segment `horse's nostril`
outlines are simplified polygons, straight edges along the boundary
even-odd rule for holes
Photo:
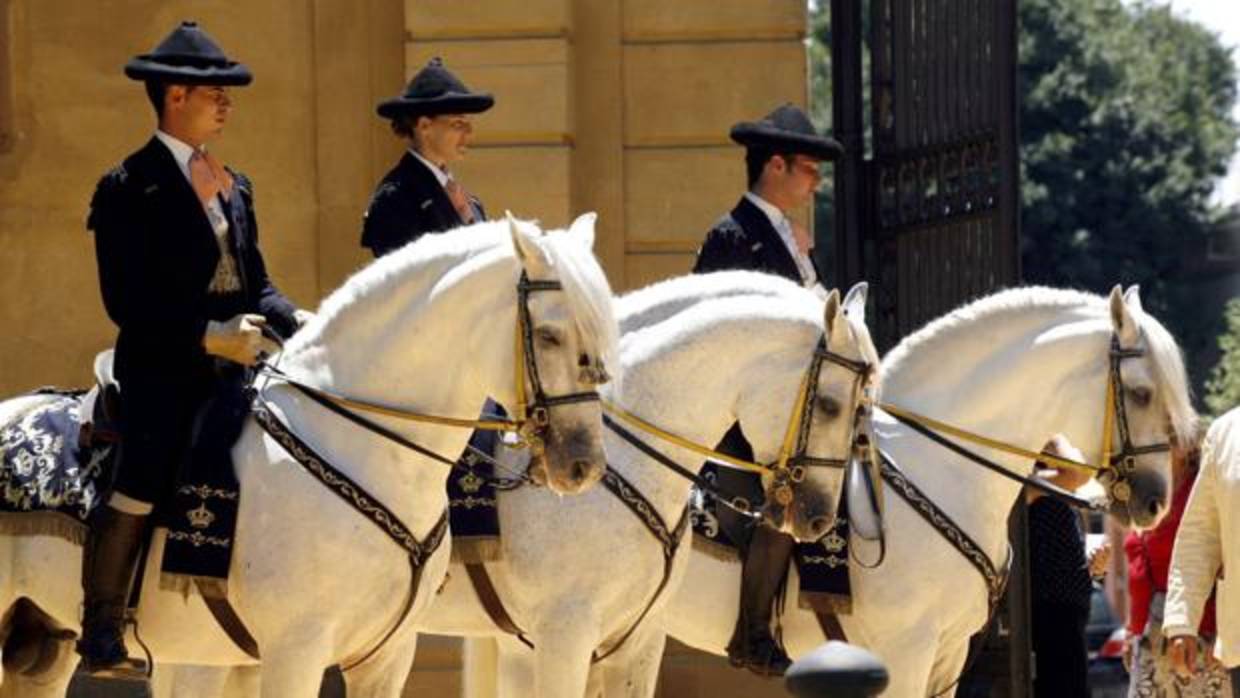
[[[1161,506],[1159,500],[1155,499],[1151,499],[1147,504],[1147,508],[1148,512],[1152,518],[1156,518],[1160,510]]]
[[[824,516],[814,517],[810,522],[810,529],[815,538],[820,537],[826,533],[830,525],[830,521],[828,517]]]
[[[574,483],[579,484],[586,481],[590,470],[588,461],[579,459],[573,462],[571,470],[571,477]]]

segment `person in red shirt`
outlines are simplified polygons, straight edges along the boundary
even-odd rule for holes
[[[1204,658],[1205,665],[1187,683],[1175,677],[1166,650],[1166,643],[1162,635],[1163,613],[1168,574],[1176,534],[1198,471],[1200,452],[1196,448],[1187,453],[1176,448],[1173,458],[1174,488],[1171,507],[1165,519],[1154,529],[1140,533],[1133,531],[1127,534],[1124,544],[1128,565],[1129,610],[1127,654],[1130,658],[1130,680],[1128,696],[1132,698],[1162,698],[1166,696],[1231,696],[1232,688],[1226,669],[1214,659],[1210,650],[1216,634],[1214,601],[1213,594],[1207,603],[1198,632],[1203,647],[1198,656]]]

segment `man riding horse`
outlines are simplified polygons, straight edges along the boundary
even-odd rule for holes
[[[82,578],[85,596],[82,636],[77,646],[86,670],[95,675],[136,678],[144,672],[143,662],[129,658],[122,638],[127,600],[149,514],[170,495],[190,448],[190,434],[206,402],[238,404],[247,371],[263,353],[277,349],[264,331],[287,337],[311,315],[294,307],[269,280],[259,249],[251,183],[244,175],[224,166],[204,147],[221,133],[233,108],[229,87],[249,85],[253,76],[245,66],[230,59],[194,22],[183,22],[150,53],[138,56],[125,65],[126,76],[143,82],[159,123],[152,139],[101,178],[91,203],[88,226],[94,233],[101,291],[106,311],[119,329],[115,353],[115,375],[122,386],[121,445],[113,492],[106,504],[96,509],[84,553]],[[212,446],[225,454],[230,444]]]
[[[836,159],[844,149],[835,139],[819,135],[802,109],[785,103],[757,122],[740,122],[731,129],[731,139],[746,147],[747,190],[733,210],[710,229],[698,253],[694,273],[738,269],[758,271],[782,276],[810,288],[822,288],[811,254],[812,242],[808,233],[787,214],[810,203],[821,179],[820,161]],[[782,675],[791,662],[770,631],[773,603],[793,550],[794,538],[766,526],[756,526],[746,548],[744,523],[732,512],[721,509],[721,524],[744,549],[740,611],[728,654],[733,666],[744,666],[761,675]],[[719,485],[726,491],[738,491],[753,501],[761,501],[761,487],[752,474],[723,468],[719,473]],[[753,453],[738,425],[732,426],[717,450],[750,461]]]

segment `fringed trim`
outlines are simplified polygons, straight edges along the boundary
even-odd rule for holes
[[[692,543],[693,549],[701,552],[715,559],[725,562],[740,562],[740,555],[738,550],[732,546],[717,542],[706,537],[695,533],[692,537]]]
[[[161,590],[168,591],[179,594],[184,598],[188,598],[192,591],[206,597],[227,599],[227,580],[220,578],[161,572],[159,580],[159,586]]]
[[[79,546],[84,544],[88,527],[82,522],[69,515],[53,511],[38,511],[36,512],[0,512],[0,533],[13,536],[53,536]]]
[[[451,561],[455,563],[472,564],[498,560],[502,558],[502,545],[498,536],[482,536],[460,537],[453,535],[451,546]]]
[[[852,613],[852,595],[825,592],[809,591],[801,589],[798,596],[798,607],[805,610],[811,610],[817,613],[847,615]]]

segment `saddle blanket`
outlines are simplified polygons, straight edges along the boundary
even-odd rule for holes
[[[453,562],[476,563],[495,560],[500,557],[500,527],[498,515],[493,464],[476,454],[494,455],[499,439],[499,432],[478,430],[471,435],[469,446],[457,461],[458,465],[450,474],[447,483]]]
[[[0,428],[0,530],[12,534],[54,535],[78,544],[84,543],[87,519],[103,496],[98,483],[110,482],[115,456],[115,444],[79,445],[81,426],[79,411],[83,392],[45,389],[30,395],[40,398]]]
[[[82,430],[84,391],[43,389],[30,395],[42,398],[0,427],[0,531],[15,535],[53,535],[80,545],[84,543],[90,515],[109,496],[119,444],[115,440],[83,437],[115,432],[111,427]],[[239,493],[233,469],[210,459],[190,457],[171,501],[157,505],[158,523],[169,528],[162,563],[161,586],[186,591],[193,583],[203,594],[223,596],[230,562]]]
[[[846,614],[851,612],[851,597],[849,573],[850,559],[848,544],[849,535],[847,512],[842,508],[834,526],[817,542],[796,544],[791,563],[796,565],[799,579],[798,606],[824,613]],[[719,509],[723,507],[713,495],[694,487],[690,497],[690,512],[694,546],[700,551],[726,561],[739,561],[741,545],[720,521]],[[701,471],[702,477],[713,484],[718,484],[717,468],[722,467],[707,463]],[[755,511],[760,509],[762,502],[753,502],[751,506]]]

